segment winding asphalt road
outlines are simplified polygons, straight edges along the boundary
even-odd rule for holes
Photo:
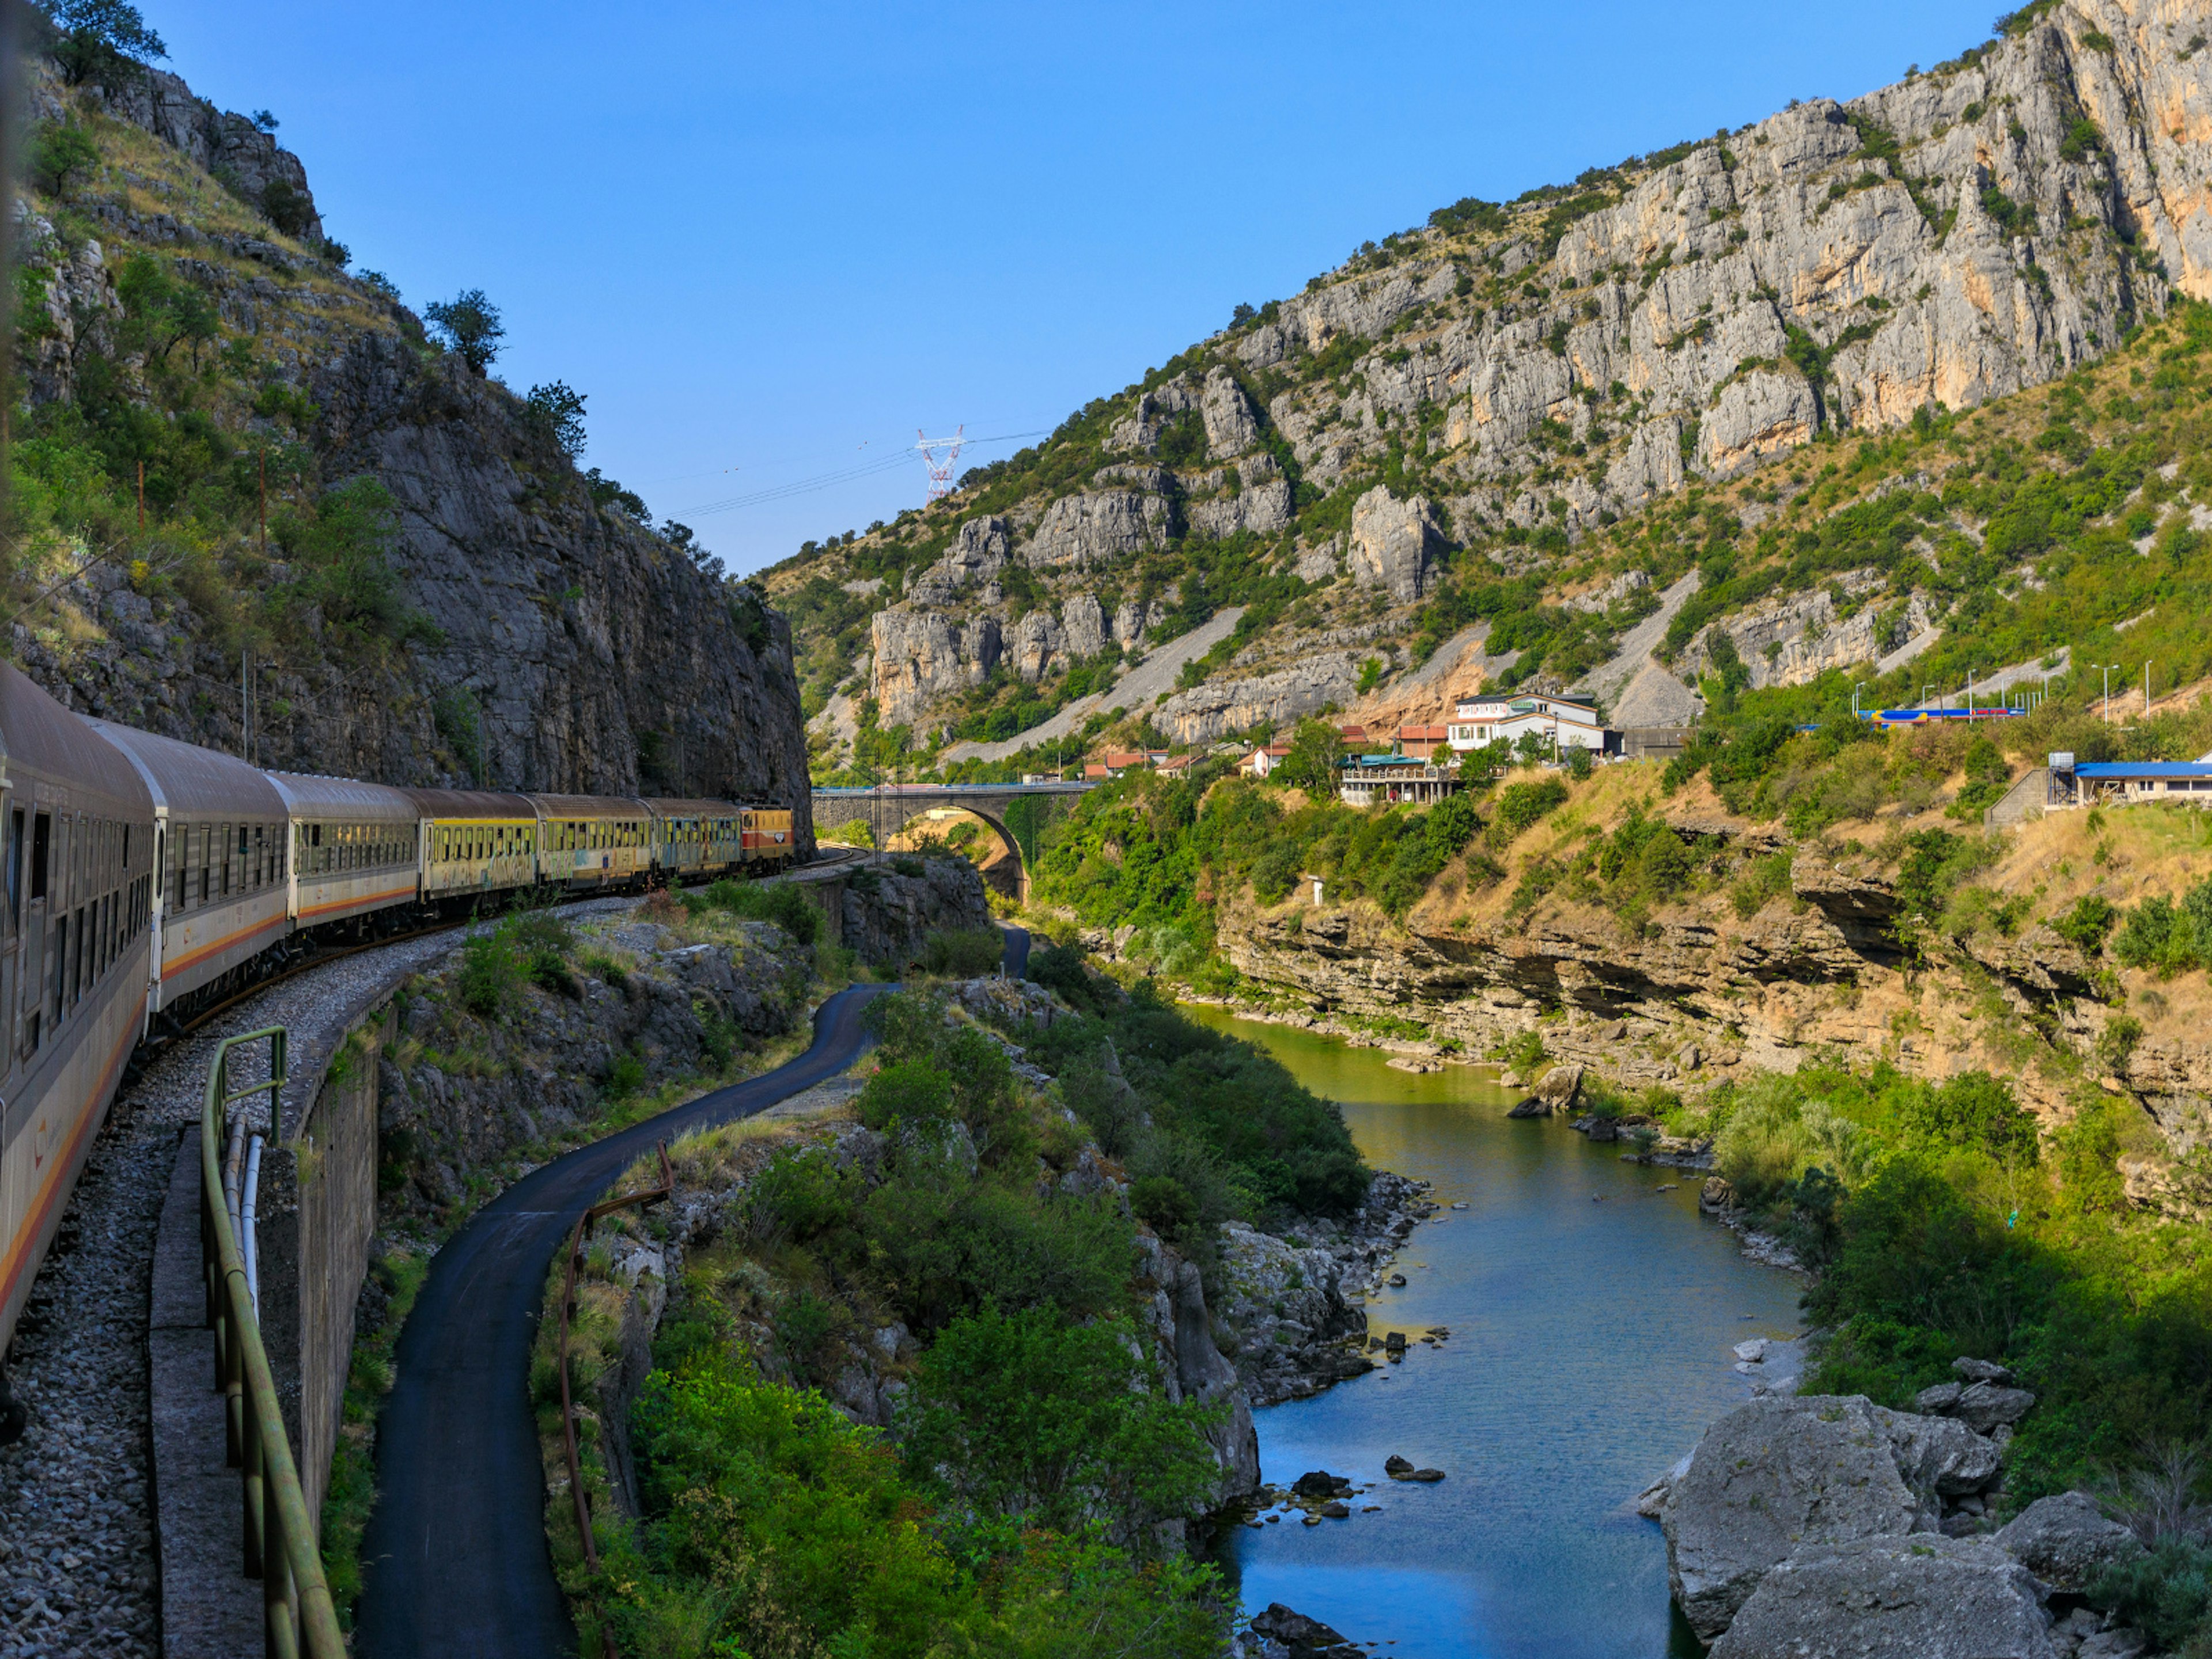
[[[579,1213],[598,1200],[627,1166],[663,1139],[750,1116],[846,1069],[866,1046],[860,1019],[867,1001],[891,988],[872,984],[836,993],[816,1013],[814,1042],[805,1054],[773,1072],[708,1095],[564,1156],[514,1184],[483,1209],[438,1253],[396,1348],[397,1382],[380,1420],[377,1449],[378,1499],[363,1541],[364,1582],[354,1650],[360,1659],[542,1659],[575,1652],[575,1635],[551,1565],[544,1526],[544,1485],[527,1379],[547,1269]],[[1029,934],[1008,927],[1005,970],[1019,978],[1027,964]]]

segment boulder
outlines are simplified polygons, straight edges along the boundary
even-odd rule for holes
[[[1577,1094],[1584,1067],[1578,1062],[1570,1062],[1552,1068],[1535,1085],[1534,1093],[1553,1110],[1563,1111],[1571,1105]]]
[[[1549,1103],[1539,1097],[1531,1096],[1524,1098],[1510,1108],[1506,1115],[1509,1118],[1521,1119],[1549,1116],[1552,1109]]]
[[[2001,1425],[2008,1425],[2019,1421],[2035,1403],[2036,1396],[2031,1392],[1985,1382],[1976,1382],[1966,1389],[1949,1409],[1949,1413],[1978,1432],[1987,1433]]]
[[[1986,1382],[2008,1387],[2014,1382],[2014,1376],[2009,1368],[1996,1363],[1981,1359],[1962,1357],[1953,1361],[1953,1370],[1967,1382]]]
[[[1662,1514],[1674,1597],[1700,1638],[1709,1641],[1725,1629],[1770,1571],[1800,1546],[1905,1534],[1921,1515],[1922,1501],[1899,1473],[1879,1409],[1862,1396],[1769,1397],[1753,1400],[1717,1420],[1707,1430],[1672,1489]]]
[[[1347,1478],[1335,1475],[1326,1471],[1310,1471],[1298,1478],[1293,1484],[1291,1490],[1294,1495],[1302,1498],[1330,1498],[1352,1491],[1354,1483]]]
[[[1710,1653],[1710,1659],[1804,1659],[1804,1656],[1851,1656],[1851,1659],[2055,1659],[2036,1581],[2025,1567],[1991,1543],[1924,1534],[1877,1536],[1805,1547],[1766,1573]]]
[[[1285,1644],[1293,1659],[1364,1659],[1359,1650],[1330,1626],[1297,1613],[1280,1603],[1272,1603],[1250,1620],[1250,1631],[1264,1638]]]
[[[1990,1540],[2054,1590],[2081,1594],[2107,1569],[2142,1552],[2142,1547],[2130,1529],[2105,1516],[2093,1499],[2076,1491],[2037,1499]]]
[[[1914,1409],[1922,1414],[1938,1414],[1947,1413],[1954,1406],[1964,1391],[1964,1385],[1956,1382],[1935,1385],[1921,1391],[1915,1396]]]
[[[1711,1175],[1702,1184],[1698,1200],[1701,1212],[1711,1213],[1724,1212],[1735,1206],[1735,1198],[1732,1184],[1723,1176]]]
[[[1412,1462],[1400,1455],[1394,1454],[1385,1459],[1384,1468],[1386,1474],[1394,1479],[1401,1479],[1412,1473],[1415,1467]]]
[[[1981,1492],[1996,1480],[2001,1471],[2001,1449],[1957,1419],[1913,1414],[1875,1408],[1875,1417],[1888,1438],[1899,1474],[1922,1500],[1931,1518],[1941,1512],[1940,1499]]]

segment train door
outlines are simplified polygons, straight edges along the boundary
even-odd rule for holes
[[[153,870],[149,880],[150,902],[148,921],[149,933],[148,1020],[161,1006],[161,985],[163,928],[167,914],[168,840],[170,832],[166,808],[157,807],[155,811]]]
[[[51,908],[50,890],[53,819],[50,810],[35,810],[29,811],[27,867],[23,908],[21,963],[18,987],[20,1017],[17,1055],[27,1062],[39,1051],[47,1035],[44,990],[47,951],[46,925]]]

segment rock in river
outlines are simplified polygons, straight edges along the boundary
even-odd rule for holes
[[[1854,1659],[2053,1659],[2054,1652],[2034,1578],[2027,1568],[1990,1542],[1918,1535],[1861,1538],[1802,1551],[1766,1574],[1711,1652],[1710,1659],[1800,1659],[1808,1655],[1850,1655]]]
[[[1277,1601],[1253,1617],[1250,1626],[1254,1634],[1284,1646],[1293,1659],[1364,1659],[1359,1650],[1332,1627],[1299,1613]]]
[[[1293,1484],[1291,1490],[1296,1497],[1315,1498],[1331,1498],[1352,1491],[1355,1485],[1350,1479],[1333,1474],[1326,1471],[1316,1470],[1302,1474]]]

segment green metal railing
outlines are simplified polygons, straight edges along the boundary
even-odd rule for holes
[[[209,1322],[216,1334],[216,1381],[225,1397],[227,1458],[243,1473],[244,1574],[263,1581],[266,1652],[273,1659],[344,1659],[346,1650],[320,1561],[318,1543],[291,1452],[270,1368],[260,1336],[245,1261],[228,1213],[219,1160],[226,1115],[234,1104],[264,1092],[269,1098],[272,1144],[281,1123],[281,1091],[285,1081],[286,1032],[271,1026],[221,1042],[211,1066],[203,1113],[201,1223]],[[265,1039],[269,1042],[268,1079],[234,1091],[228,1087],[231,1050]]]

